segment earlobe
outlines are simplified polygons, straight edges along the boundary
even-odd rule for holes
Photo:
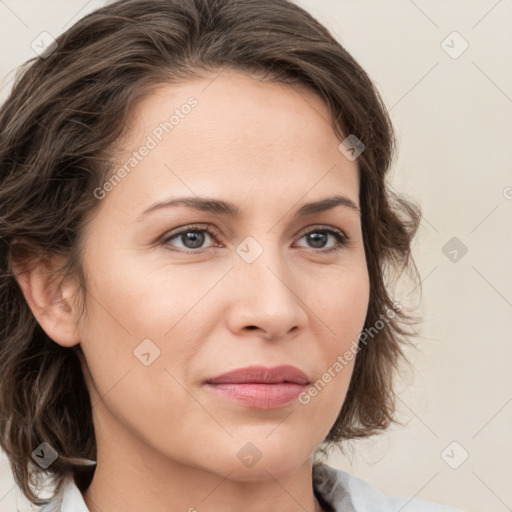
[[[72,289],[70,284],[59,285],[60,279],[53,275],[51,263],[44,261],[37,261],[22,271],[15,269],[16,278],[27,302],[36,320],[50,338],[60,345],[70,347],[80,342],[80,337],[77,328],[75,314],[70,298]]]

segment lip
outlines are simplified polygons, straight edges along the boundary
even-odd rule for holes
[[[260,409],[272,409],[282,407],[295,401],[297,397],[306,387],[310,383],[307,375],[296,367],[288,365],[282,365],[271,368],[260,366],[252,366],[234,370],[204,381],[205,388],[223,397],[237,402],[248,407]]]
[[[237,383],[241,384],[246,383],[272,384],[279,383],[292,383],[305,385],[309,383],[309,379],[305,373],[296,367],[289,365],[282,365],[270,368],[263,366],[252,366],[236,369],[205,381],[206,383],[215,384]]]

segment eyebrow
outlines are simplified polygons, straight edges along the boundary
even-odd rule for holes
[[[137,216],[136,223],[142,220],[150,213],[160,209],[182,205],[202,211],[233,217],[237,217],[241,214],[239,208],[233,203],[212,198],[202,197],[180,197],[167,200],[160,201],[151,205]],[[343,206],[348,208],[360,215],[361,213],[360,208],[350,199],[344,196],[336,195],[321,200],[304,204],[295,212],[295,217],[302,217],[332,209],[339,206]]]

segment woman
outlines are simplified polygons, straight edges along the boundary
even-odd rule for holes
[[[394,399],[392,377],[413,319],[392,296],[387,275],[415,268],[409,249],[420,220],[419,208],[390,192],[384,181],[395,149],[392,128],[381,99],[364,71],[326,29],[301,8],[285,0],[121,0],[98,10],[76,23],[22,72],[0,112],[1,318],[1,442],[23,494],[45,512],[201,510],[360,511],[366,510],[453,511],[450,507],[404,497],[390,497],[360,479],[322,463],[328,447],[383,431],[393,422]],[[43,477],[54,479],[55,495],[48,501],[36,496]]]

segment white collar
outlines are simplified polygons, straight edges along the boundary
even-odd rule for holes
[[[368,512],[369,510],[383,512],[395,512],[406,508],[407,512],[462,512],[462,511],[448,506],[402,496],[386,496],[376,487],[344,471],[323,464],[314,468],[314,476],[315,486],[325,500],[332,505],[337,512]],[[63,482],[60,493],[49,503],[42,508],[39,512],[90,512],[86,505],[81,492],[75,483],[72,477],[67,477]]]

